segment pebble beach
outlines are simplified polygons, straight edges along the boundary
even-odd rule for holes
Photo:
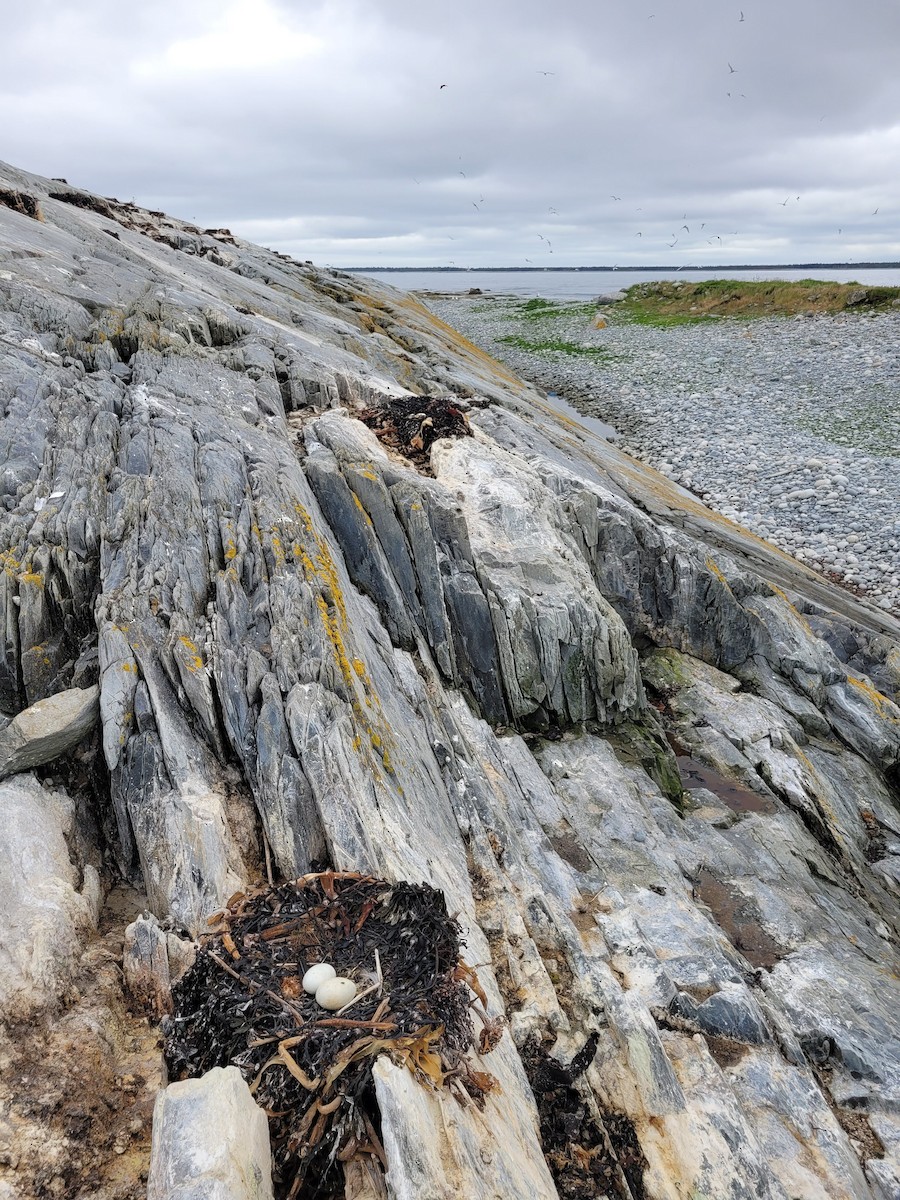
[[[900,312],[744,320],[722,319],[659,328],[617,320],[615,303],[597,308],[606,326],[597,329],[593,312],[574,304],[540,320],[530,319],[519,298],[428,296],[427,304],[439,317],[530,381],[563,397],[579,411],[614,427],[620,447],[700,497],[712,508],[885,609],[900,614]],[[567,349],[549,349],[547,343],[563,344]]]

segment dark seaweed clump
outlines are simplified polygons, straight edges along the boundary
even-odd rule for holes
[[[413,395],[391,398],[374,407],[365,409],[356,414],[376,435],[382,443],[402,454],[421,468],[428,468],[430,460],[430,448],[438,438],[472,436],[467,416],[460,405],[460,399],[454,395],[431,397]]]
[[[481,1103],[495,1082],[489,1074],[474,1070],[466,1055],[473,1045],[472,991],[485,1000],[473,971],[460,960],[459,926],[447,912],[444,894],[426,885],[392,884],[366,875],[328,871],[232,897],[226,910],[217,915],[193,966],[176,987],[174,1015],[167,1024],[166,1061],[172,1079],[197,1076],[216,1066],[237,1065],[270,1118],[276,1197],[344,1196],[341,1163],[362,1157],[370,1169],[385,1167],[371,1074],[376,1058],[384,1052],[413,1071],[424,1086],[450,1087],[463,1103]],[[368,992],[340,1015],[324,1011],[302,990],[301,979],[308,966],[326,960]],[[484,1015],[479,1048],[483,1054],[495,1044],[501,1028]]]

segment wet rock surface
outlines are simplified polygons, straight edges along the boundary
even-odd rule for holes
[[[9,718],[71,689],[99,688],[100,730],[32,775],[10,775],[10,846],[39,814],[54,852],[45,872],[68,926],[52,939],[29,1029],[51,1019],[68,1031],[71,1061],[102,1043],[110,1104],[151,1097],[159,1081],[146,1069],[128,1094],[115,1066],[156,1027],[127,1009],[120,972],[126,929],[147,906],[156,921],[131,930],[128,952],[159,981],[183,971],[186,947],[241,889],[329,868],[441,889],[489,1007],[509,1024],[484,1066],[499,1082],[480,1108],[461,1105],[384,1055],[373,1070],[385,1159],[380,1180],[347,1162],[348,1194],[521,1196],[580,1196],[596,1185],[615,1197],[885,1197],[900,1188],[897,902],[900,879],[898,623],[885,609],[856,598],[714,513],[681,488],[555,413],[542,396],[435,319],[414,298],[125,205],[3,167],[0,188],[35,202],[0,206],[0,538],[0,709]],[[0,1126],[0,1180],[24,1196],[81,1194],[78,1139],[53,1125],[63,1101],[33,1102],[37,1077],[5,1034]],[[106,948],[102,1006],[83,973],[103,938],[73,911],[124,878],[144,892]],[[144,1131],[102,1143],[91,1162],[93,1196],[137,1196],[149,1163]],[[39,1170],[6,1148],[21,1120],[50,1146]],[[15,854],[3,861],[3,895],[40,902]],[[424,421],[452,398],[461,419],[431,443]],[[0,954],[7,965],[23,944],[4,922]],[[378,438],[393,407],[416,425]]]

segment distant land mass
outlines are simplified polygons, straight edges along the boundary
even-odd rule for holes
[[[746,271],[824,269],[900,269],[900,261],[886,262],[854,261],[856,262],[732,264],[684,264],[673,268],[672,264],[662,265],[535,266],[489,266],[469,267],[447,266],[396,266],[372,265],[339,268],[352,273],[373,271],[469,273],[473,271],[515,272],[524,273],[569,272],[637,272],[706,271],[727,272]]]

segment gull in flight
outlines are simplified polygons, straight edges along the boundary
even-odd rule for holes
[[[729,63],[728,62],[729,72],[731,73],[736,73],[736,69]]]
[[[547,76],[555,75],[556,72],[539,70],[535,73],[538,73],[546,77]]]

